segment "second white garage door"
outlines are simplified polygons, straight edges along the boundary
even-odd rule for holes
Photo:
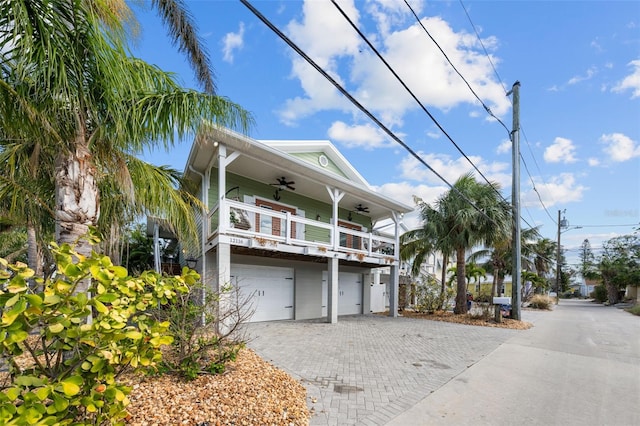
[[[362,274],[343,272],[339,272],[338,309],[338,314],[343,315],[362,314],[362,297],[363,293],[362,280]],[[327,272],[323,270],[322,295],[322,315],[327,316],[328,290]]]
[[[232,265],[231,270],[232,283],[240,287],[242,294],[252,296],[253,306],[255,310],[250,322],[294,319],[294,274],[292,268],[285,268],[261,266],[237,265]]]

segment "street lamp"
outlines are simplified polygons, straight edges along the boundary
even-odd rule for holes
[[[563,211],[558,210],[558,218],[557,241],[557,254],[556,277],[556,304],[558,304],[560,291],[561,271],[561,233],[574,229],[579,229],[583,226],[575,226],[570,228],[567,221],[565,217],[561,217],[561,213],[566,212],[566,209]],[[564,231],[560,230],[564,227]]]

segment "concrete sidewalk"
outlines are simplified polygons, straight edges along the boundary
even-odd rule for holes
[[[409,409],[493,351],[501,344],[525,331],[472,326],[409,318],[392,318],[375,315],[341,317],[336,325],[317,321],[290,321],[255,323],[248,324],[249,341],[248,346],[265,359],[300,380],[307,389],[308,403],[314,414],[309,425],[383,425]]]
[[[640,425],[640,318],[613,307],[606,307],[581,300],[562,300],[553,312],[548,313],[531,329],[510,338],[481,360],[412,407],[389,422],[388,426],[425,425],[612,425]]]

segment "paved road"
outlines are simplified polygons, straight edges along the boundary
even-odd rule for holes
[[[555,310],[537,321],[534,328],[510,338],[487,356],[408,410],[390,421],[388,426],[425,425],[514,425],[640,425],[640,318],[612,307],[606,307],[581,300],[562,300]]]
[[[523,331],[471,326],[406,318],[391,318],[374,315],[341,317],[336,325],[313,321],[294,321],[255,323],[248,325],[249,346],[264,358],[301,381],[307,389],[309,406],[314,412],[309,425],[377,425],[381,426],[460,425],[640,425],[640,318],[612,307],[605,307],[588,302],[562,300],[553,312],[523,311],[523,320],[535,323],[532,329]]]

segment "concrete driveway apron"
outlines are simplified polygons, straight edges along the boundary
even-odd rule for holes
[[[336,325],[318,321],[279,321],[247,324],[248,346],[267,361],[282,369],[301,382],[307,388],[307,403],[313,414],[309,425],[382,425],[408,409],[488,354],[520,331],[495,328],[472,326],[409,318],[392,318],[377,315],[341,316]]]

